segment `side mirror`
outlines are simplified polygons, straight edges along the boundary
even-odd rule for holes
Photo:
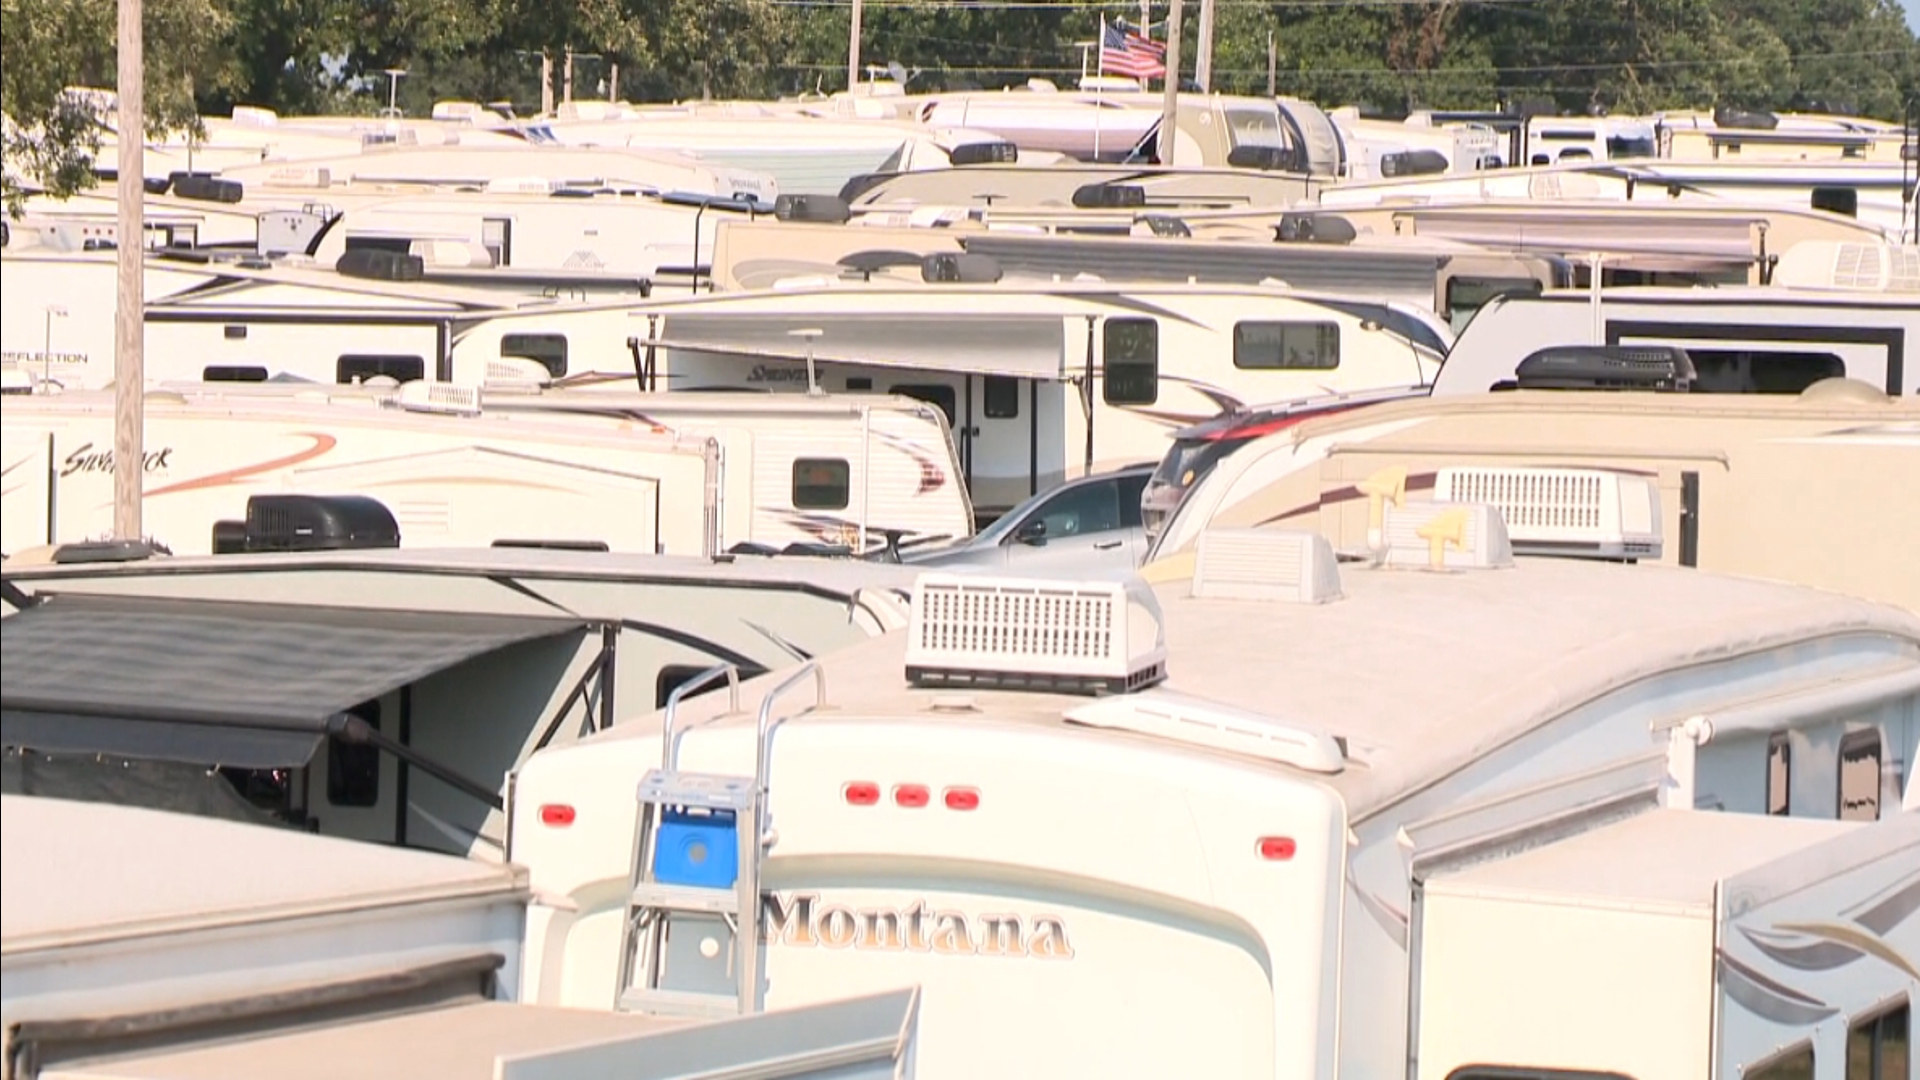
[[[1019,543],[1037,545],[1045,543],[1047,532],[1045,521],[1041,519],[1036,519],[1025,523],[1016,530],[1014,539]]]

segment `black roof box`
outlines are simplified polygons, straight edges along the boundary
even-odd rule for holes
[[[1663,345],[1606,346],[1570,345],[1543,348],[1522,359],[1511,383],[1497,385],[1496,389],[1607,389],[1679,392],[1686,392],[1698,374],[1685,349]]]
[[[286,494],[280,495],[255,495],[248,498],[245,525],[245,550],[251,552],[391,548],[400,547],[400,530],[392,513],[382,502],[367,496]]]

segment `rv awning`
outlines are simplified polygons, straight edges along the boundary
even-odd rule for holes
[[[58,595],[0,621],[0,743],[46,751],[112,754],[131,758],[263,768],[302,765],[316,752],[331,716],[422,678],[521,642],[581,631],[585,624],[576,620],[141,598]]]
[[[761,361],[749,382],[806,382],[807,338],[811,338],[814,359],[823,361],[1047,380],[1062,378],[1065,335],[1063,319],[1057,315],[1016,315],[924,313],[792,316],[742,312],[722,315],[671,314],[657,343],[667,349]]]

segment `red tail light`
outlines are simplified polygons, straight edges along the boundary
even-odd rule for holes
[[[1296,841],[1288,837],[1263,837],[1258,842],[1257,848],[1260,858],[1271,861],[1287,861],[1294,857],[1297,849]]]
[[[541,822],[546,825],[556,827],[564,827],[572,824],[576,817],[576,812],[573,806],[565,804],[543,804],[540,809],[539,814]]]
[[[904,808],[919,808],[927,806],[930,800],[929,790],[925,786],[916,784],[905,784],[894,787],[894,800],[897,805]]]
[[[970,811],[979,807],[980,797],[978,791],[971,788],[957,787],[945,789],[944,798],[945,805],[950,809],[962,811]]]
[[[843,791],[845,799],[848,804],[859,806],[868,806],[878,804],[880,797],[880,790],[877,784],[865,782],[853,782],[845,785]]]

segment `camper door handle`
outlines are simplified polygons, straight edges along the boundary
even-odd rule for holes
[[[1122,542],[1117,539],[1112,541],[1098,542],[1093,546],[1097,550],[1111,550],[1120,547]]]

